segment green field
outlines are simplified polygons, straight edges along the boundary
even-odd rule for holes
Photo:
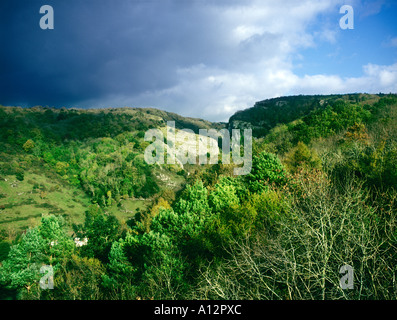
[[[9,232],[19,233],[30,227],[37,226],[40,222],[42,216],[51,214],[63,216],[68,224],[68,232],[72,235],[72,224],[84,224],[85,212],[92,202],[88,196],[79,188],[71,185],[60,177],[56,175],[47,173],[47,175],[39,172],[34,172],[25,171],[23,181],[19,181],[15,175],[0,176],[0,229]],[[138,212],[143,212],[149,208],[154,201],[150,198],[127,198],[113,204],[105,209],[106,212],[116,216],[120,222],[125,222],[134,218]],[[154,171],[158,178],[158,183],[161,191],[169,189],[175,191],[181,190],[185,182],[185,178],[172,171],[163,169],[159,167]],[[43,171],[36,169],[35,171]]]
[[[80,190],[67,184],[60,179],[52,179],[40,174],[25,172],[25,179],[19,182],[13,175],[2,177],[0,184],[0,192],[1,196],[0,203],[0,229],[7,229],[14,228],[18,232],[30,227],[36,226],[40,222],[41,216],[52,214],[64,216],[69,225],[74,223],[78,224],[84,222],[84,212],[90,204],[89,198]]]

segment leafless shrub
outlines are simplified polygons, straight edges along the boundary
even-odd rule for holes
[[[337,187],[330,184],[326,176],[320,174],[316,177],[307,174],[305,179],[299,179],[298,193],[290,208],[290,215],[280,221],[278,235],[272,238],[263,234],[245,241],[237,241],[231,245],[229,258],[216,266],[210,266],[202,270],[200,286],[197,294],[202,298],[219,299],[377,299],[396,299],[397,294],[396,271],[397,252],[396,213],[392,206],[381,215],[375,206],[368,206],[368,195],[361,184],[351,178],[346,185]],[[354,288],[343,290],[340,285],[340,268],[344,265],[351,265],[354,271]]]

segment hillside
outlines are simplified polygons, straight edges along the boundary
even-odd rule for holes
[[[254,107],[235,113],[226,124],[184,117],[155,109],[134,109],[130,108],[94,110],[0,107],[0,297],[23,299],[204,299],[208,300],[395,299],[397,295],[397,192],[397,95],[352,94],[348,95],[282,97],[258,102]],[[148,164],[143,157],[149,142],[144,140],[145,131],[156,128],[165,134],[167,121],[175,121],[175,133],[187,127],[196,133],[184,133],[175,146],[185,145],[177,157],[197,146],[199,128],[253,128],[252,170],[246,176],[233,175],[234,164]],[[39,285],[40,267],[44,264],[54,268],[54,290],[42,290]],[[354,290],[344,290],[340,284],[340,266],[354,270]],[[78,248],[73,241],[74,237],[87,238],[86,244]],[[160,143],[166,150],[169,145],[165,135]]]
[[[338,100],[354,103],[373,103],[379,100],[382,95],[359,94],[349,94],[347,95],[307,95],[291,96],[269,99],[257,102],[253,107],[235,113],[229,120],[229,128],[252,128],[255,136],[259,137],[263,137],[273,128],[279,124],[285,124],[307,115],[312,111],[318,109],[323,109],[328,105]]]
[[[0,211],[0,225],[10,231],[15,227],[18,232],[36,224],[43,214],[59,214],[64,216],[70,224],[83,222],[85,212],[90,204],[97,203],[104,206],[122,220],[132,219],[137,211],[146,209],[158,195],[167,190],[168,193],[177,192],[186,181],[179,166],[171,166],[151,168],[143,160],[143,152],[148,143],[143,140],[144,134],[150,128],[165,128],[167,121],[175,121],[175,127],[190,129],[197,133],[200,128],[223,128],[224,124],[216,124],[201,119],[187,118],[171,113],[155,109],[126,108],[91,110],[67,109],[57,109],[38,107],[27,109],[16,107],[0,107]]]

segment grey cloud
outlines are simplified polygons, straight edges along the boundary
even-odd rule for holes
[[[174,85],[178,82],[177,69],[203,62],[215,65],[222,60],[222,50],[215,26],[216,20],[209,21],[205,9],[205,2],[193,1],[133,1],[119,0],[114,2],[106,1],[54,1],[52,5],[55,13],[55,29],[43,31],[38,27],[40,16],[38,12],[43,1],[20,1],[16,4],[10,0],[3,0],[1,6],[3,26],[2,30],[3,46],[7,49],[1,53],[1,103],[6,104],[21,101],[29,105],[40,104],[48,104],[57,106],[73,104],[89,99],[99,100],[108,95],[127,94],[133,96],[147,91],[164,89]]]
[[[0,52],[0,103],[6,105],[48,105],[58,107],[106,107],[110,106],[155,107],[189,116],[204,117],[213,120],[226,120],[237,109],[246,107],[258,100],[293,91],[298,88],[303,92],[316,86],[315,78],[303,82],[309,88],[302,88],[298,85],[301,80],[294,74],[291,55],[301,48],[311,44],[311,36],[305,29],[309,21],[333,6],[341,0],[320,0],[314,6],[311,0],[290,0],[286,2],[254,0],[72,0],[0,0],[0,37],[2,48]],[[55,16],[55,30],[41,30],[39,26],[39,8],[46,3],[53,5]],[[299,10],[285,10],[289,6]]]
[[[252,37],[244,42],[236,49],[228,42],[229,24],[222,20],[219,13],[226,8],[237,8],[248,3],[244,0],[224,1],[209,1],[205,0],[187,1],[182,0],[134,1],[121,0],[115,1],[94,0],[88,1],[51,1],[55,14],[55,30],[42,31],[39,27],[39,9],[43,2],[35,0],[22,1],[4,0],[0,4],[2,23],[2,40],[5,50],[1,50],[0,103],[7,104],[23,103],[29,105],[79,106],[84,107],[84,102],[89,101],[87,107],[102,106],[105,102],[115,106],[123,101],[131,103],[149,104],[156,103],[159,108],[167,107],[175,111],[190,108],[189,97],[174,94],[146,95],[147,92],[162,92],[175,87],[185,80],[178,70],[202,64],[210,70],[223,69],[233,71],[241,69],[245,65],[273,54],[277,47],[278,38],[267,34]],[[167,97],[167,106],[163,106],[160,97]],[[188,110],[193,114],[198,114],[201,110]],[[141,96],[148,100],[142,101]]]

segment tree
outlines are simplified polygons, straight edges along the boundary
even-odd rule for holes
[[[11,247],[8,257],[3,263],[0,269],[0,282],[8,288],[13,289],[18,289],[24,298],[40,298],[39,281],[42,276],[40,270],[43,265],[52,265],[55,275],[61,263],[71,255],[74,249],[74,243],[66,234],[63,228],[64,224],[62,217],[51,216],[42,217],[40,225],[26,232],[19,243]]]
[[[292,149],[286,156],[284,162],[291,173],[294,173],[298,167],[304,167],[317,169],[321,169],[321,161],[316,152],[310,149],[306,144],[302,142],[298,142],[297,146]]]
[[[88,257],[96,258],[103,262],[108,262],[108,257],[113,241],[118,239],[120,228],[120,224],[116,217],[112,215],[105,215],[102,210],[98,205],[91,205],[85,214],[85,220],[84,225],[75,227],[76,232],[80,228],[82,235],[83,236],[88,238],[88,244],[81,249],[83,254]]]
[[[141,279],[142,282],[140,288],[145,297],[159,299],[184,299],[191,284],[188,280],[191,280],[190,267],[188,260],[181,250],[176,241],[169,235],[151,231],[150,233],[144,234],[141,240],[143,245],[150,249],[146,256],[147,265]],[[190,249],[195,250],[192,246]]]
[[[396,274],[396,212],[391,206],[387,211],[387,219],[381,219],[373,206],[368,205],[368,195],[360,182],[351,179],[341,190],[331,184],[326,175],[320,173],[312,179],[300,180],[302,194],[295,196],[291,205],[290,214],[282,216],[277,222],[280,232],[270,237],[267,233],[261,232],[253,239],[241,239],[234,241],[230,248],[230,256],[223,260],[216,266],[210,266],[203,270],[199,292],[207,299],[242,300],[256,299],[260,300],[285,299],[291,300],[324,299],[394,299],[397,287],[393,280]],[[343,290],[340,285],[342,275],[338,272],[343,265],[350,265],[354,271],[354,290]]]
[[[146,213],[142,218],[140,222],[144,231],[149,232],[150,230],[150,226],[153,218],[159,214],[160,209],[171,209],[171,207],[169,203],[161,197],[157,200],[157,201],[155,205],[153,205],[149,212]]]
[[[365,124],[361,123],[355,123],[354,125],[348,128],[344,136],[344,138],[348,141],[355,141],[360,142],[366,145],[368,145],[370,139]]]
[[[211,210],[208,203],[208,191],[201,180],[197,180],[193,185],[187,185],[187,186],[183,194],[175,206],[175,211],[180,213],[187,212],[191,212],[198,215],[202,215],[209,214]]]
[[[280,185],[286,182],[286,172],[284,167],[278,157],[274,154],[263,151],[259,155],[253,156],[252,170],[246,177],[248,184],[249,189],[253,192],[258,192],[268,188],[269,185],[273,184]]]
[[[62,176],[66,175],[67,171],[68,173],[69,164],[64,162],[57,162],[55,166],[55,168],[56,172]]]
[[[28,139],[23,145],[23,149],[27,152],[29,152],[35,147],[35,143],[30,139]]]
[[[105,268],[99,260],[94,258],[81,257],[73,253],[69,258],[62,261],[57,270],[54,282],[54,290],[45,291],[49,299],[74,300],[98,300],[103,298],[102,287],[102,280],[105,273]]]

